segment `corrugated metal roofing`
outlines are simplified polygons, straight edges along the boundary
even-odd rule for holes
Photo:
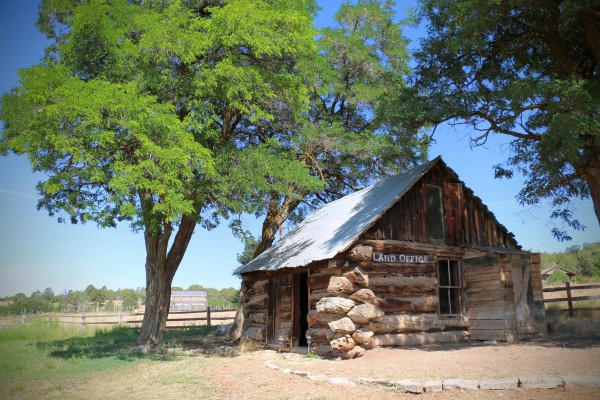
[[[375,222],[391,207],[434,165],[439,161],[440,156],[405,173],[390,177],[364,189],[348,195],[326,205],[301,222],[297,227],[273,246],[243,267],[236,271],[236,275],[261,270],[275,270],[303,266],[315,261],[333,258],[337,254],[346,250],[367,229]]]
[[[204,291],[172,291],[171,294],[172,297],[182,297],[180,296],[189,297],[206,297],[208,292]]]

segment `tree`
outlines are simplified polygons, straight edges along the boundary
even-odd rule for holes
[[[581,274],[585,276],[589,276],[600,275],[600,244],[598,243],[585,244],[582,249],[577,253],[577,261],[578,269]]]
[[[89,294],[90,293],[96,290],[97,290],[95,286],[91,284],[86,287],[85,292]]]
[[[303,218],[305,212],[367,186],[383,176],[399,172],[426,159],[428,138],[412,131],[401,129],[391,118],[390,108],[397,107],[385,101],[390,95],[404,86],[404,76],[408,70],[407,40],[402,35],[403,23],[394,22],[393,1],[359,0],[354,4],[344,3],[335,16],[336,26],[322,30],[317,41],[319,56],[303,65],[310,98],[310,107],[299,119],[286,108],[271,106],[278,118],[259,128],[258,140],[267,141],[275,138],[302,163],[310,167],[311,175],[323,181],[323,186],[311,191],[296,185],[289,194],[272,191],[262,193],[264,220],[260,239],[257,245],[251,240],[249,246],[255,246],[254,258],[271,246],[285,221],[297,222]]]
[[[9,310],[14,313],[19,313],[23,312],[27,313],[48,312],[52,311],[53,306],[51,302],[41,297],[28,297],[30,298],[21,299],[15,302],[9,306]]]
[[[0,103],[0,120],[4,123],[0,151],[27,155],[35,171],[43,172],[47,179],[38,184],[39,199],[38,207],[73,223],[95,222],[101,227],[113,227],[121,221],[129,221],[133,229],[143,231],[146,251],[146,308],[137,344],[147,348],[160,345],[169,309],[172,281],[197,225],[209,228],[228,215],[255,211],[258,203],[249,195],[257,190],[288,194],[291,187],[314,191],[321,183],[310,175],[307,166],[283,151],[278,140],[255,142],[244,135],[275,117],[267,105],[280,104],[296,114],[306,107],[306,90],[296,66],[315,53],[312,24],[313,2],[277,0],[107,1],[43,0],[38,25],[53,42],[41,64],[21,71],[19,86],[3,96]]]
[[[87,297],[90,302],[95,303],[100,303],[106,300],[107,300],[106,292],[98,289],[94,289],[90,291],[86,290]]]
[[[135,290],[131,289],[123,289],[122,293],[123,295],[123,301],[122,306],[127,309],[133,309],[138,307],[139,305],[139,301],[138,303],[139,298],[138,294]]]
[[[549,277],[547,281],[546,280],[547,284],[552,285],[556,285],[563,284],[570,281],[570,279],[566,273],[565,273],[561,270],[557,268]]]
[[[237,255],[237,260],[240,265],[240,267],[245,265],[251,261],[254,257],[257,247],[259,243],[253,236],[249,236],[244,242],[244,249],[242,253]]]
[[[244,236],[245,247],[243,255],[238,255],[238,261],[243,265],[270,248],[285,221],[299,222],[307,212],[364,187],[384,176],[399,172],[426,159],[429,138],[413,130],[405,129],[394,120],[395,114],[391,111],[398,106],[387,101],[390,96],[405,85],[404,76],[408,71],[407,41],[402,35],[403,23],[394,22],[393,1],[359,0],[352,4],[344,3],[335,16],[336,26],[322,30],[317,41],[318,56],[301,65],[310,100],[309,109],[299,117],[285,107],[273,103],[270,108],[277,117],[272,123],[259,125],[256,140],[267,143],[274,138],[283,145],[282,150],[295,157],[301,163],[309,167],[311,175],[322,182],[321,186],[314,188],[293,185],[287,193],[261,189],[254,197],[261,206],[256,215],[265,215],[259,240],[248,235]],[[232,331],[233,337],[240,337],[243,323],[243,311],[238,309]],[[251,256],[247,253],[252,247],[254,251]]]
[[[51,289],[53,288],[47,287],[41,295],[41,297],[51,302],[52,301],[54,300],[54,291]]]
[[[190,291],[200,291],[204,290],[203,286],[199,284],[193,284],[189,286],[187,290]]]
[[[12,300],[15,302],[23,300],[27,298],[27,297],[24,293],[20,292],[21,293],[18,293],[13,296],[12,295]]]
[[[76,291],[70,291],[67,297],[67,302],[73,305],[77,310],[77,312],[84,312],[87,306],[89,300],[86,292]]]
[[[415,56],[416,66],[411,87],[392,99],[398,106],[398,119],[411,128],[436,126],[445,122],[451,125],[464,125],[470,128],[472,145],[484,145],[491,135],[504,135],[511,139],[509,157],[505,163],[495,166],[496,177],[512,177],[515,171],[520,171],[526,182],[516,198],[522,204],[533,205],[548,197],[555,208],[550,217],[564,220],[570,227],[580,231],[585,226],[574,217],[569,205],[572,199],[592,198],[596,215],[600,222],[600,120],[598,116],[600,101],[600,22],[600,3],[596,1],[552,0],[483,1],[421,0],[418,11],[419,18],[427,23],[427,34]],[[554,227],[553,232],[558,240],[570,240],[566,231]]]

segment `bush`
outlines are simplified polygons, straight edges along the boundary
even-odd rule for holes
[[[570,281],[569,277],[561,270],[557,268],[557,270],[556,268],[552,274],[551,274],[546,282],[551,285],[556,285],[563,284]]]
[[[44,298],[40,297],[32,297],[28,298],[21,298],[13,303],[6,306],[2,307],[0,311],[3,313],[20,314],[24,312],[28,314],[30,313],[51,312],[53,309],[53,303]]]

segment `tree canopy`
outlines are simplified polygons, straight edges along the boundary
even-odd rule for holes
[[[145,346],[159,345],[166,321],[172,280],[198,222],[210,228],[220,216],[257,209],[252,194],[259,190],[288,194],[290,185],[311,192],[322,185],[298,159],[281,150],[282,144],[276,139],[260,142],[248,139],[258,126],[274,119],[272,104],[282,105],[296,115],[307,109],[307,90],[302,77],[297,73],[301,61],[314,57],[316,50],[312,25],[313,1],[259,0],[202,1],[43,0],[38,25],[53,42],[40,64],[21,71],[19,86],[3,96],[0,105],[0,119],[4,125],[0,145],[2,153],[10,151],[27,156],[35,171],[43,172],[46,179],[37,185],[40,196],[38,207],[73,223],[94,222],[103,227],[112,227],[120,221],[130,221],[134,229],[143,231],[146,248],[146,310],[138,344]]]
[[[593,0],[514,1],[504,0],[485,1],[421,0],[417,15],[427,27],[427,34],[415,55],[416,66],[410,87],[391,100],[398,105],[397,119],[408,127],[436,126],[441,123],[460,124],[470,127],[472,145],[484,145],[490,135],[506,135],[512,139],[507,162],[495,167],[497,177],[512,177],[515,170],[521,172],[527,181],[517,197],[521,204],[536,204],[550,198],[555,209],[551,217],[565,220],[573,229],[584,229],[583,223],[575,218],[569,206],[572,199],[592,198],[600,222],[600,124],[598,116],[600,103],[599,65],[600,57],[600,2]],[[555,228],[554,233],[558,239],[570,239],[566,231]]]
[[[273,112],[276,116],[275,120],[259,127],[258,141],[278,140],[288,154],[292,154],[303,164],[309,167],[311,175],[322,182],[322,186],[313,191],[294,184],[291,194],[270,190],[262,193],[264,208],[260,210],[265,216],[261,237],[254,253],[255,257],[271,246],[277,232],[289,217],[294,222],[303,218],[304,213],[372,183],[384,176],[396,173],[425,160],[427,155],[428,137],[417,132],[401,128],[392,118],[395,105],[386,101],[395,91],[404,87],[408,66],[407,40],[401,32],[407,21],[397,22],[391,1],[359,0],[353,3],[344,3],[335,15],[335,25],[320,31],[316,42],[318,54],[300,65],[308,92],[309,108],[297,117],[286,108],[276,107]]]

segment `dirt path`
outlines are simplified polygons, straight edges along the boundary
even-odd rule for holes
[[[407,378],[422,380],[452,378],[478,379],[514,376],[554,376],[576,374],[600,376],[600,342],[597,337],[578,341],[545,341],[507,345],[476,345],[468,344],[400,349],[377,349],[369,351],[365,357],[354,360],[333,360],[309,359],[297,354],[281,354],[264,350],[223,355],[208,355],[200,353],[208,348],[221,348],[229,343],[221,339],[199,341],[191,339],[182,341],[182,345],[192,356],[173,361],[140,365],[129,377],[108,372],[105,376],[51,390],[51,383],[38,394],[45,399],[178,399],[329,399],[333,400],[354,399],[410,399],[414,400],[483,399],[526,399],[539,400],[562,399],[600,399],[600,389],[538,389],[534,390],[514,389],[510,390],[446,391],[441,393],[407,394],[392,388],[358,386],[354,387],[339,386],[328,382],[311,381],[304,377],[267,368],[264,363],[269,361],[282,367],[308,371],[313,375],[321,374],[351,378],[370,377],[394,379]]]
[[[491,345],[462,343],[458,344],[416,347],[410,348],[379,348],[368,351],[364,357],[352,360],[332,360],[309,359],[295,355],[286,355],[275,361],[276,365],[297,370],[310,370],[312,374],[341,375],[354,380],[363,377],[389,379],[412,379],[421,380],[458,378],[463,379],[492,379],[512,377],[538,376],[559,377],[563,375],[585,375],[600,376],[600,340],[594,337],[575,341],[569,340],[556,341],[550,340]]]

